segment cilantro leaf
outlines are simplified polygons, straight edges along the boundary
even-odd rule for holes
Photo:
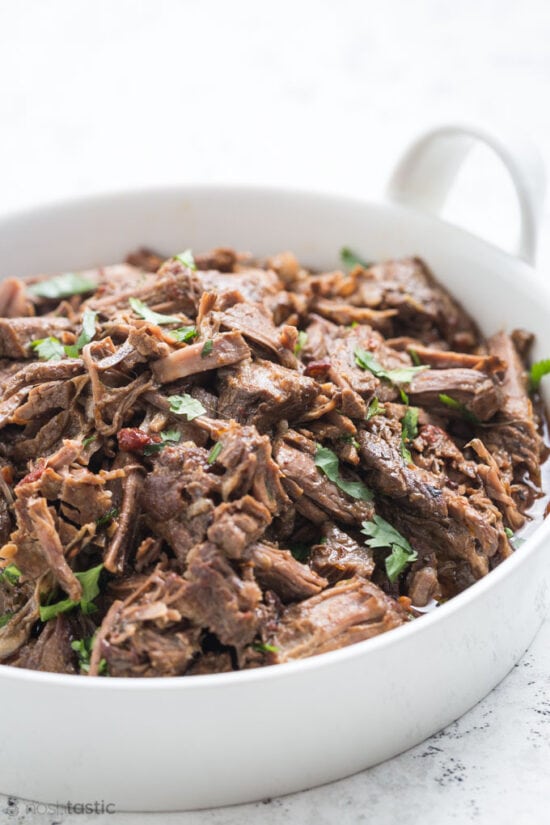
[[[155,454],[161,451],[166,445],[177,443],[181,440],[181,433],[175,429],[167,430],[160,433],[161,442],[147,444],[143,449],[143,454],[148,455]]]
[[[385,368],[377,361],[372,353],[362,349],[356,348],[354,353],[356,364],[361,368],[369,371],[379,378],[386,379],[395,385],[408,384],[416,374],[429,369],[428,365],[416,366],[405,366],[389,370]]]
[[[92,637],[87,638],[78,640],[71,641],[71,647],[77,654],[81,672],[89,673],[90,661],[92,650]]]
[[[197,267],[191,250],[188,249],[183,252],[175,255],[174,258],[191,270],[196,271]]]
[[[372,500],[372,492],[365,485],[362,481],[351,481],[344,479],[340,476],[338,456],[331,450],[318,444],[314,455],[315,465],[334,483],[343,491],[353,498],[369,501]]]
[[[31,348],[37,352],[39,359],[47,361],[52,360],[59,360],[63,358],[65,354],[65,349],[57,337],[51,337],[36,340],[30,343]]]
[[[348,247],[342,247],[340,250],[340,259],[342,263],[346,268],[351,269],[358,265],[365,269],[367,269],[372,265],[361,258]]]
[[[11,563],[2,570],[0,570],[0,580],[4,579],[6,581],[12,585],[16,585],[21,575],[21,571],[17,568],[15,564]]]
[[[93,601],[100,592],[98,581],[104,564],[99,565],[86,571],[74,573],[76,577],[82,585],[82,596],[79,602],[69,599],[65,599],[54,604],[40,606],[40,618],[42,622],[48,621],[63,613],[78,607],[86,614],[92,613],[97,609]]]
[[[71,647],[77,654],[81,673],[89,673],[91,656],[96,637],[94,636],[71,642]],[[107,675],[107,663],[105,659],[101,659],[98,668],[98,675]]]
[[[449,408],[459,412],[464,419],[472,424],[479,424],[480,422],[479,418],[462,403],[448,395],[440,392],[439,397],[439,401]]]
[[[136,314],[145,320],[156,325],[162,325],[176,323],[180,323],[181,321],[180,317],[166,315],[153,311],[144,303],[140,300],[132,296],[129,300],[130,305],[135,314]]]
[[[393,583],[409,563],[417,560],[418,556],[417,552],[412,548],[407,539],[379,515],[375,515],[372,522],[363,522],[361,532],[368,537],[365,543],[372,548],[388,548],[392,551],[385,559],[386,572],[391,583]]]
[[[211,465],[216,461],[222,449],[222,442],[217,442],[211,449],[207,458],[207,463]]]
[[[294,347],[294,354],[297,355],[301,352],[304,346],[306,345],[308,336],[306,332],[301,330],[299,331],[296,343]]]
[[[107,525],[114,519],[118,516],[119,512],[118,508],[114,507],[110,509],[96,520],[96,524],[99,528]]]
[[[423,364],[422,363],[418,354],[413,348],[408,348],[408,352],[414,365],[416,366],[420,366]]]
[[[76,346],[78,351],[79,351],[94,338],[96,331],[96,324],[97,312],[86,307],[83,314],[82,326],[82,330],[77,340]]]
[[[0,629],[6,626],[11,619],[13,615],[14,614],[7,612],[9,613],[3,614],[5,615],[0,615]]]
[[[513,547],[516,551],[525,541],[524,538],[516,536],[516,534],[509,528],[505,526],[504,531]]]
[[[197,336],[198,332],[195,326],[186,326],[175,330],[170,331],[169,335],[177,342],[182,342],[189,343]]]
[[[415,407],[409,407],[401,420],[402,429],[401,440],[401,454],[404,460],[408,463],[412,463],[412,457],[408,447],[409,442],[416,438],[418,431],[418,425],[419,409]]]
[[[366,415],[366,421],[371,420],[375,415],[383,413],[383,408],[380,404],[378,399],[375,395],[369,404]]]
[[[206,413],[206,410],[200,401],[199,401],[188,394],[176,395],[168,396],[167,399],[170,404],[170,411],[177,415],[185,415],[188,421],[190,421]]]
[[[529,383],[531,391],[535,391],[539,388],[542,377],[550,373],[550,358],[537,361],[531,366],[529,374]]]
[[[267,653],[277,653],[280,649],[268,643],[257,642],[252,644],[253,649],[258,652]]]
[[[77,273],[65,273],[28,286],[27,289],[32,295],[49,299],[56,299],[68,297],[75,294],[81,294],[94,291],[97,285],[96,282]]]
[[[213,347],[213,340],[211,339],[207,339],[209,340],[206,340],[201,350],[201,358],[204,358],[210,355],[212,351]]]

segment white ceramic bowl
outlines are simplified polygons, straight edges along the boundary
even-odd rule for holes
[[[371,640],[303,661],[244,672],[168,679],[89,678],[40,673],[0,666],[0,792],[47,802],[106,800],[121,810],[168,810],[231,804],[289,793],[346,776],[403,751],[459,717],[497,684],[525,651],[542,621],[548,601],[550,523],[541,525],[521,548],[490,575],[428,616]],[[391,200],[379,203],[301,192],[231,187],[186,187],[109,195],[36,209],[0,221],[0,273],[4,276],[73,269],[121,260],[127,251],[143,243],[168,254],[187,246],[201,251],[219,244],[264,254],[291,248],[305,264],[325,268],[338,265],[337,252],[344,243],[375,260],[418,253],[474,316],[485,333],[521,326],[537,333],[534,357],[550,356],[550,295],[532,267],[542,175],[535,156],[488,139],[507,165],[517,188],[521,211],[520,260],[428,213],[439,206],[467,147],[483,135],[449,127],[423,137],[404,157],[390,185]]]

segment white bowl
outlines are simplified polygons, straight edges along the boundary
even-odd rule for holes
[[[543,523],[511,558],[482,580],[429,615],[376,638],[306,660],[244,672],[165,679],[90,678],[42,673],[0,666],[0,792],[47,802],[104,800],[120,810],[168,810],[226,805],[289,793],[346,776],[411,747],[464,713],[504,677],[532,641],[548,605],[548,524]],[[3,276],[75,269],[121,260],[129,250],[144,244],[170,255],[187,246],[201,251],[219,244],[264,254],[291,248],[304,263],[317,267],[338,266],[337,250],[346,244],[372,260],[412,254],[423,256],[437,276],[476,318],[485,333],[522,326],[536,333],[535,358],[550,355],[550,294],[530,265],[429,214],[450,184],[468,139],[462,129],[443,129],[424,138],[409,151],[392,181],[393,200],[421,200],[422,210],[392,202],[378,203],[302,192],[232,187],[185,187],[107,195],[41,208],[0,220],[0,271]],[[532,156],[493,143],[514,178],[521,205],[521,256],[533,258],[541,175]]]

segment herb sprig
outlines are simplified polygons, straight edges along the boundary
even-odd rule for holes
[[[346,268],[351,269],[358,265],[367,270],[372,264],[363,259],[348,247],[342,247],[340,250],[340,259],[342,263]]]
[[[50,299],[62,299],[77,294],[82,294],[96,290],[97,285],[96,282],[78,273],[73,273],[69,272],[38,282],[27,287],[28,292],[35,296]]]
[[[395,582],[400,574],[404,571],[407,565],[417,560],[418,554],[411,546],[407,539],[379,515],[375,515],[372,521],[363,522],[361,532],[368,537],[365,543],[372,548],[389,548],[392,552],[385,558],[385,565],[387,576],[391,583]]]
[[[344,492],[353,498],[368,501],[372,500],[373,494],[362,481],[350,481],[342,478],[340,474],[339,464],[339,460],[336,454],[328,448],[317,445],[314,459],[316,465],[327,477],[331,481],[339,487]]]
[[[95,612],[97,608],[93,601],[99,594],[100,590],[98,585],[100,575],[103,568],[103,563],[86,571],[74,573],[76,577],[82,585],[82,596],[79,602],[71,599],[65,599],[54,604],[40,606],[39,612],[41,621],[45,622],[53,619],[60,614],[79,607],[84,614],[89,614]]]
[[[418,435],[418,427],[419,409],[416,407],[408,407],[401,421],[402,430],[401,437],[401,454],[404,460],[408,463],[412,463],[412,457],[408,445]]]
[[[467,421],[471,424],[476,425],[481,423],[479,418],[461,402],[446,394],[440,392],[439,397],[439,401],[450,409],[451,409],[457,412]]]
[[[160,442],[155,442],[145,445],[143,449],[143,454],[147,456],[156,454],[164,449],[165,446],[177,443],[181,440],[181,433],[175,429],[167,430],[160,433]]]
[[[134,297],[130,297],[129,303],[134,313],[143,319],[155,325],[163,325],[177,323],[181,323],[181,317],[167,315],[156,312],[148,307],[145,303]]]
[[[529,374],[529,386],[531,391],[535,391],[539,389],[542,377],[550,373],[550,358],[547,359],[543,359],[536,362],[531,366]]]
[[[206,413],[206,410],[200,401],[187,394],[177,395],[168,396],[167,400],[169,401],[170,407],[170,412],[177,415],[184,415],[189,422]]]
[[[430,369],[428,365],[414,366],[405,366],[388,370],[381,365],[376,359],[372,353],[356,347],[354,354],[356,364],[361,368],[369,371],[377,377],[388,381],[396,386],[410,383],[413,377],[420,372]]]
[[[174,258],[191,270],[196,271],[197,267],[191,250],[187,248],[184,252],[174,255]]]

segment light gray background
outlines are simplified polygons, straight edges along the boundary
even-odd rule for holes
[[[378,197],[397,153],[417,130],[440,121],[470,120],[524,127],[550,163],[550,5],[547,0],[386,0],[379,2],[309,0],[305,2],[133,0],[4,0],[0,4],[0,213],[63,196],[149,183],[222,180],[290,184]],[[100,820],[117,825],[247,825],[251,823],[352,823],[444,825],[469,822],[536,825],[550,821],[550,622],[546,623],[529,653],[500,686],[464,718],[419,747],[369,771],[332,785],[279,800],[216,811],[155,815],[120,814]],[[507,248],[514,248],[516,213],[511,188],[495,159],[482,150],[472,157],[446,214]],[[0,797],[0,823],[98,823],[98,817],[27,814],[25,803]],[[549,212],[545,211],[540,259],[541,274],[547,277],[550,263]],[[1,708],[0,712],[24,715],[24,708]],[[47,748],[55,759],[55,743],[36,743]]]

